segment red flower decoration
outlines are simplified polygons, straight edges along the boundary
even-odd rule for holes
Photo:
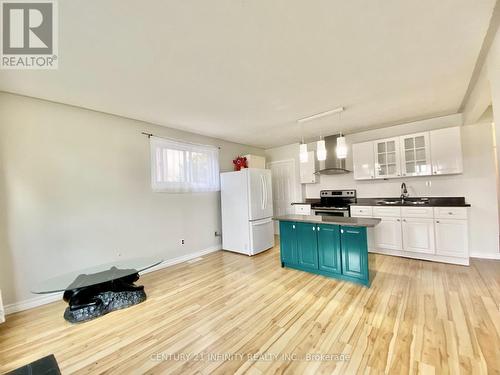
[[[243,168],[248,168],[247,159],[246,157],[238,156],[237,158],[233,160],[234,168],[235,171],[239,171]]]

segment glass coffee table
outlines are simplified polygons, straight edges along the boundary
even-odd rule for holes
[[[71,323],[84,322],[106,314],[112,311],[129,307],[147,300],[144,287],[133,284],[139,279],[139,272],[146,270],[162,263],[163,259],[156,257],[152,258],[141,258],[118,261],[64,274],[44,281],[33,288],[31,293],[40,294],[45,294],[59,292],[64,292],[63,299],[69,304],[64,313],[64,318]]]

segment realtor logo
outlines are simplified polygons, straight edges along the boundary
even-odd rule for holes
[[[57,9],[55,1],[45,0],[15,1],[11,0],[0,0],[2,25],[0,69],[54,69],[58,68],[57,33]]]

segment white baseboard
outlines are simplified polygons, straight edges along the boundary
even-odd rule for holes
[[[141,274],[145,274],[159,270],[170,266],[188,261],[202,256],[222,249],[222,245],[218,244],[194,253],[191,253],[186,255],[171,259],[169,259],[160,264],[156,266],[141,272]]]
[[[0,323],[6,322],[5,321],[5,313],[2,301],[2,297],[1,290],[0,291]]]
[[[487,259],[496,259],[500,260],[500,253],[492,253],[488,254],[482,253],[470,253],[470,257],[474,258]]]
[[[386,249],[374,248],[369,248],[369,253],[376,253],[386,255],[415,259],[447,263],[468,266],[469,264],[469,258],[463,258],[444,256],[430,254],[416,253],[399,250]]]
[[[10,304],[4,306],[5,315],[8,315],[17,312],[26,310],[50,303],[61,300],[63,292],[44,295],[41,295],[25,300]],[[144,271],[140,274],[145,274],[159,270],[170,266],[188,261],[222,249],[222,245],[218,244],[194,253],[193,253],[167,260],[160,264]]]
[[[25,300],[21,301],[11,304],[5,305],[5,315],[8,315],[17,312],[26,310],[57,301],[62,299],[63,292],[49,294],[43,295],[39,295],[35,297]]]

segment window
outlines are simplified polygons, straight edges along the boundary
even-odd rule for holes
[[[217,147],[186,143],[155,137],[150,137],[151,153],[152,187],[154,191],[169,192],[207,192],[220,190],[219,183],[219,152]]]

